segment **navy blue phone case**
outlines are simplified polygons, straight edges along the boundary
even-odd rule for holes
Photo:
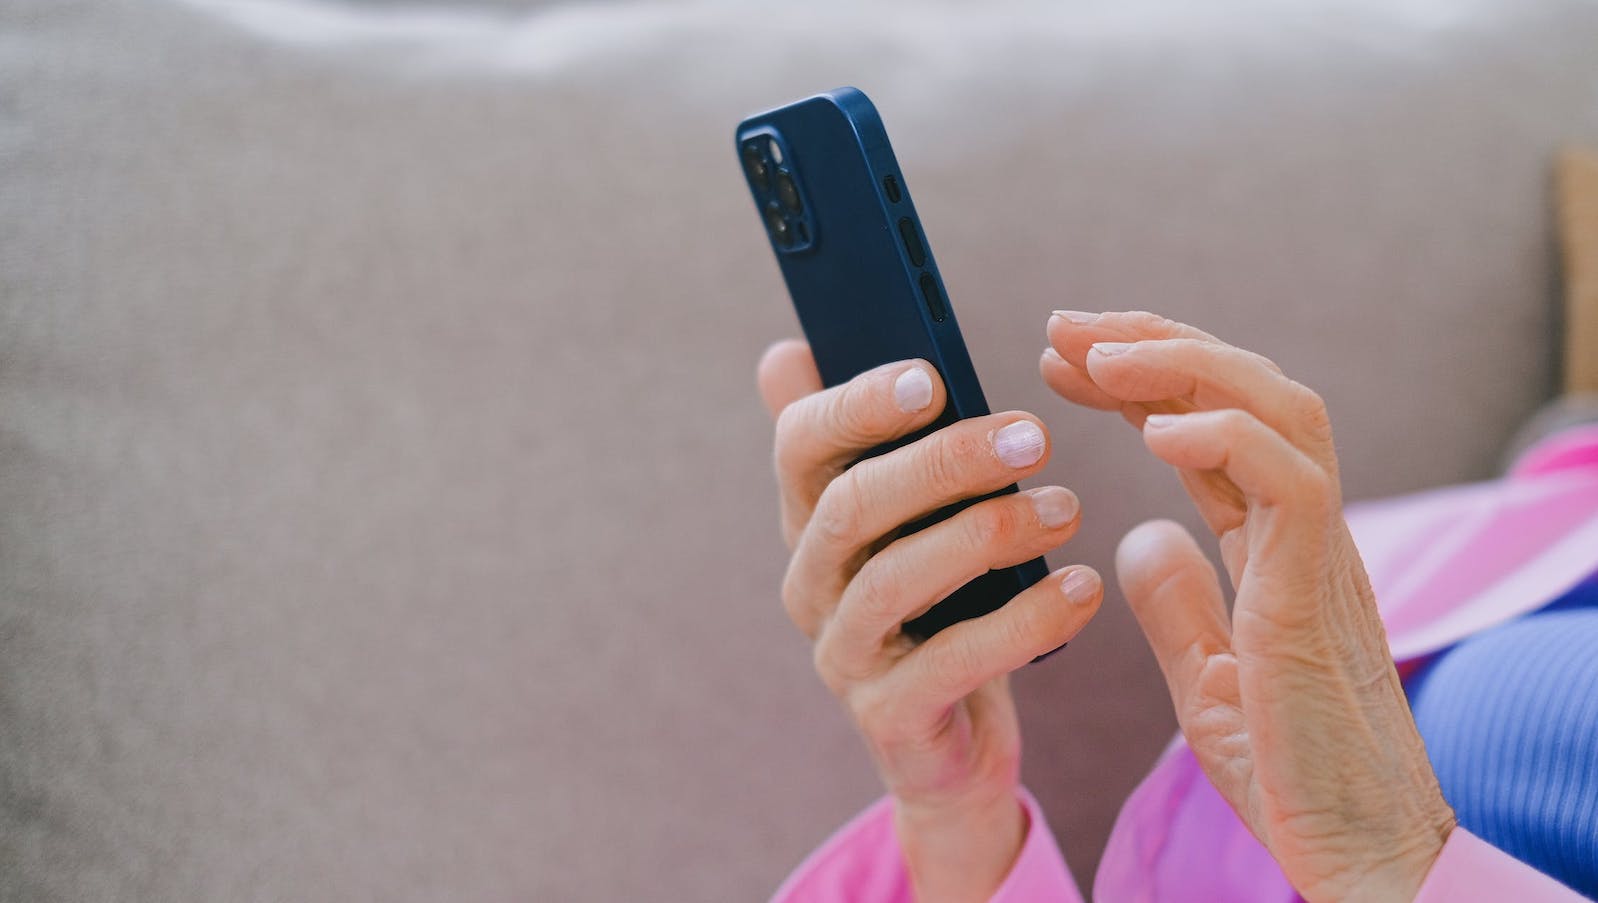
[[[924,429],[866,453],[865,458],[907,444],[960,419],[987,414],[989,410],[902,174],[877,111],[863,92],[845,87],[746,118],[735,131],[739,158],[825,386],[841,384],[867,369],[897,360],[921,358],[933,363],[946,384],[948,403],[939,417]],[[925,638],[952,624],[989,613],[1048,574],[1043,558],[990,572],[971,581],[903,627],[908,634]],[[936,523],[981,500],[1018,490],[1014,484],[994,493],[946,507],[902,528],[906,534]]]

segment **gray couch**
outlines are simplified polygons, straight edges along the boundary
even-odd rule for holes
[[[730,150],[731,127],[744,112],[849,82],[874,94],[897,144],[993,405],[1038,411],[1057,436],[1048,476],[1078,489],[1088,524],[1068,555],[1109,571],[1113,542],[1140,518],[1187,512],[1174,482],[1118,421],[1064,407],[1034,371],[1049,309],[1151,307],[1268,354],[1330,401],[1351,497],[1377,496],[1490,475],[1503,441],[1555,384],[1556,281],[1545,180],[1550,152],[1564,140],[1598,138],[1598,5],[1588,0],[899,3],[337,4],[320,0],[7,0],[0,26],[0,900],[747,900],[766,895],[807,850],[879,791],[868,762],[775,598],[785,554],[776,531],[767,421],[751,382],[764,343],[797,330]],[[1070,651],[1017,677],[1028,739],[1026,770],[1080,876],[1089,876],[1118,806],[1173,728],[1160,679],[1115,593]]]

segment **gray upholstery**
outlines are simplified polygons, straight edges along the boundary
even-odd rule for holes
[[[868,761],[783,616],[767,421],[751,382],[764,343],[797,330],[729,149],[740,114],[847,82],[873,93],[895,139],[993,405],[1038,411],[1056,432],[1049,477],[1078,489],[1088,525],[1064,555],[1109,570],[1114,541],[1139,518],[1186,511],[1175,485],[1118,420],[1068,409],[1045,391],[1034,370],[1049,309],[1146,307],[1179,316],[1269,355],[1329,399],[1351,496],[1373,496],[1488,475],[1513,426],[1553,389],[1555,284],[1544,179],[1549,152],[1563,139],[1598,136],[1598,5],[1586,0],[1003,4],[693,3],[511,4],[7,0],[0,26],[0,900],[746,900],[764,896],[823,835],[879,792]],[[1173,727],[1158,675],[1118,595],[1068,652],[1017,677],[1029,742],[1025,769],[1081,877],[1089,876],[1118,807]]]

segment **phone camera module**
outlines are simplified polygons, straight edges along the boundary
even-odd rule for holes
[[[790,174],[784,171],[777,171],[775,193],[783,207],[795,213],[802,212],[802,202],[796,185]]]
[[[758,147],[751,145],[744,148],[743,155],[743,161],[745,169],[750,179],[756,187],[763,191],[768,190],[770,178],[770,170]]]
[[[776,206],[766,207],[765,217],[768,228],[777,244],[782,247],[790,247],[794,242],[794,234],[787,219]]]

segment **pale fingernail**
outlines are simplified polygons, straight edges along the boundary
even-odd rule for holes
[[[1090,571],[1083,569],[1077,569],[1068,573],[1061,582],[1061,591],[1070,603],[1081,605],[1091,602],[1096,594],[1098,583],[1096,576]]]
[[[894,385],[895,400],[899,408],[906,413],[920,411],[929,405],[932,399],[933,387],[929,376],[923,368],[915,365],[896,378]]]
[[[1073,493],[1061,487],[1050,486],[1037,488],[1029,491],[1030,498],[1041,525],[1048,529],[1059,528],[1071,522],[1076,516],[1079,509],[1079,502]]]
[[[1051,346],[1043,350],[1042,355],[1052,361],[1063,361],[1062,356]]]
[[[1045,438],[1041,429],[1030,420],[1022,420],[1008,425],[996,431],[993,438],[993,444],[998,457],[1003,463],[1013,468],[1020,468],[1028,466],[1038,461],[1042,455],[1045,444]]]
[[[1149,414],[1145,420],[1145,426],[1157,429],[1171,426],[1181,419],[1181,415],[1167,414]]]
[[[1132,347],[1130,343],[1099,342],[1092,345],[1091,350],[1105,356],[1111,356],[1123,353]]]
[[[1090,324],[1098,320],[1100,315],[1098,314],[1080,311],[1068,310],[1055,310],[1054,315],[1062,318],[1074,324],[1083,325]]]

